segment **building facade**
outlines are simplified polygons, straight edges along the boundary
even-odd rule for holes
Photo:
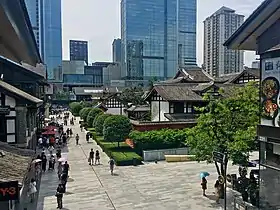
[[[235,13],[235,10],[226,7],[222,7],[204,21],[204,61],[205,71],[211,75],[217,77],[240,72],[243,70],[244,56],[244,52],[236,50],[228,49],[222,45],[238,28],[244,21],[244,16]]]
[[[116,81],[117,79],[117,81],[121,79],[121,67],[119,63],[113,63],[109,65],[108,66],[103,68],[103,85],[109,87],[107,86],[111,86],[111,81]]]
[[[85,62],[81,60],[77,61],[79,60],[63,60],[62,63],[62,73],[65,74],[84,74],[84,72]]]
[[[47,69],[47,73],[48,79],[53,80],[54,78],[54,69],[61,68],[62,60],[62,36],[61,13],[61,0],[51,1],[53,0],[25,0],[26,5],[29,15],[33,30],[40,53],[44,63],[46,64]]]
[[[260,61],[253,61],[251,65],[251,67],[256,69],[260,69]]]
[[[121,49],[122,78],[130,80],[149,80],[155,77],[161,80],[173,77],[177,70],[178,66],[189,65],[196,65],[196,0],[182,1],[184,0],[157,0],[153,1],[143,0],[121,0],[121,33],[122,51]]]
[[[114,63],[118,63],[116,62],[120,63],[121,61],[121,39],[114,39],[113,43],[112,44],[112,59]]]
[[[85,61],[87,65],[88,63],[88,43],[87,41],[75,40],[70,40],[69,43],[70,51],[69,49],[70,55],[70,60],[74,60]]]

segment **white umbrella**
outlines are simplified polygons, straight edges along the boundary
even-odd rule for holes
[[[32,161],[33,165],[35,163],[38,163],[42,161],[41,159],[36,159]]]
[[[58,162],[63,162],[68,161],[64,158],[62,157],[58,159]]]

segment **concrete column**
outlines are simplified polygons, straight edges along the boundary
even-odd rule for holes
[[[16,112],[16,132],[17,144],[22,145],[26,145],[27,141],[26,135],[27,123],[26,118],[27,108],[25,107],[17,107],[15,108]]]

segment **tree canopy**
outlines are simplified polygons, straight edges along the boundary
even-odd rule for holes
[[[80,111],[83,107],[81,103],[79,102],[73,102],[69,104],[70,109],[71,113],[75,116],[78,116]]]
[[[83,120],[85,123],[87,121],[87,117],[92,108],[88,107],[83,108],[82,110],[80,110],[79,114],[80,116]]]
[[[105,120],[109,117],[113,115],[110,114],[99,114],[95,119],[93,123],[93,127],[94,127],[97,134],[99,135],[103,135],[103,127]]]
[[[125,105],[129,105],[127,104],[131,103],[135,105],[140,105],[145,104],[144,98],[142,96],[144,95],[144,91],[143,88],[139,87],[133,87],[129,88],[126,88],[124,89],[119,97],[120,101]]]
[[[103,113],[103,111],[101,109],[97,108],[91,108],[91,109],[88,114],[86,119],[87,123],[87,124],[90,128],[92,126],[95,119],[99,114]]]
[[[129,135],[129,134],[132,129],[132,125],[130,121],[126,116],[120,115],[113,115],[105,119],[103,127],[105,128],[103,129],[104,139],[105,141],[109,141],[118,142],[118,146],[119,146],[119,142],[123,142]]]
[[[198,119],[197,126],[186,130],[187,134],[187,139],[186,143],[192,150],[198,161],[206,160],[210,162],[212,161],[212,151],[227,152],[229,157],[233,162],[235,164],[241,164],[248,161],[249,153],[254,149],[256,134],[256,128],[259,121],[260,112],[259,111],[259,90],[256,83],[249,83],[244,87],[234,88],[231,95],[226,98],[213,99],[210,95],[206,95],[205,99],[210,101],[208,105],[200,109],[201,113]]]

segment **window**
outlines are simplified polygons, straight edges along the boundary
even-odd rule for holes
[[[184,102],[174,102],[174,113],[184,113]]]

